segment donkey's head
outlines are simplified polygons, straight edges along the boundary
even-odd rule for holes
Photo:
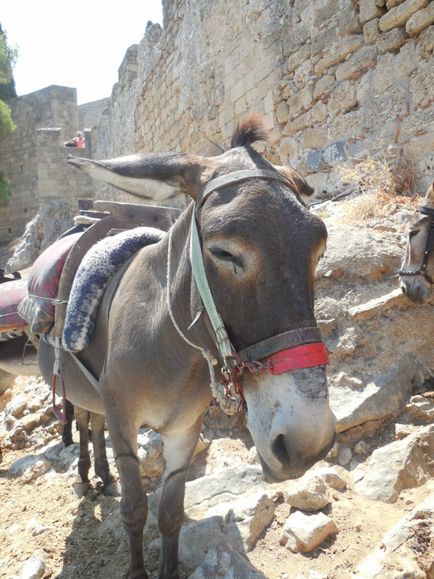
[[[417,303],[424,303],[431,299],[434,270],[434,262],[432,250],[434,245],[434,182],[428,189],[425,196],[410,223],[406,250],[399,274],[401,287],[402,291],[413,301]]]
[[[310,194],[312,190],[300,175],[291,169],[273,166],[250,146],[265,134],[258,119],[250,119],[239,126],[233,136],[231,150],[212,158],[167,154],[147,154],[103,162],[72,159],[73,164],[123,189],[140,196],[166,199],[176,190],[189,194],[195,201],[194,212],[198,230],[205,273],[216,306],[243,371],[241,381],[248,412],[248,426],[262,461],[264,472],[272,479],[281,480],[299,476],[315,462],[326,455],[334,440],[335,420],[329,406],[324,351],[315,322],[313,289],[315,268],[325,248],[326,228],[322,222],[308,211],[301,199],[302,194]],[[189,335],[211,349],[222,362],[210,325],[200,321]],[[197,288],[192,284],[191,307],[193,316],[201,304]],[[251,372],[258,362],[263,366],[260,372]]]

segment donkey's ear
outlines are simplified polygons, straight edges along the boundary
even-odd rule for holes
[[[434,208],[434,180],[428,188],[426,192],[422,203],[429,206]]]
[[[208,166],[207,159],[198,156],[173,153],[150,153],[148,154],[138,154],[112,159],[99,161],[72,156],[68,157],[68,163],[95,178],[110,184],[119,189],[138,197],[145,199],[151,199],[161,202],[182,193],[195,198],[201,185],[202,175],[207,172]]]
[[[309,197],[314,193],[314,189],[310,186],[301,174],[296,170],[287,166],[280,166],[274,165],[274,168],[288,180],[295,192],[303,198]]]

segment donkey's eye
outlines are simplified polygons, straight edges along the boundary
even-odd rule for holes
[[[221,261],[233,263],[237,265],[242,266],[242,262],[241,259],[224,249],[218,248],[209,248],[210,253],[216,258]]]
[[[409,239],[411,239],[420,232],[417,230],[411,230],[408,235],[409,235]]]

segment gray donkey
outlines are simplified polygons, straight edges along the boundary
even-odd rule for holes
[[[68,398],[75,405],[106,418],[121,479],[121,517],[130,542],[129,578],[147,578],[144,565],[143,530],[147,515],[147,498],[142,489],[137,452],[137,432],[144,424],[162,433],[165,464],[158,517],[161,536],[160,578],[178,578],[178,539],[182,521],[186,473],[201,430],[202,416],[215,393],[223,405],[235,399],[246,408],[248,425],[268,480],[282,480],[298,477],[329,451],[335,437],[335,420],[329,406],[326,373],[327,354],[315,323],[313,291],[315,267],[326,246],[326,226],[307,210],[299,195],[312,190],[294,170],[273,166],[250,146],[265,136],[261,121],[251,117],[236,128],[229,151],[212,158],[172,153],[144,154],[103,161],[72,158],[70,164],[137,196],[162,202],[181,191],[193,200],[159,242],[140,249],[124,267],[115,289],[105,293],[90,346],[78,355],[80,360],[97,379],[92,384],[67,352],[61,352],[60,360]],[[41,342],[39,361],[44,378],[49,382],[53,373],[54,347]]]

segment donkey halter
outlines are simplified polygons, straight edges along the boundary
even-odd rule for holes
[[[402,275],[411,276],[422,275],[426,280],[429,284],[433,285],[433,280],[427,272],[427,268],[429,256],[434,246],[434,209],[430,208],[426,206],[418,206],[417,211],[425,215],[429,216],[430,220],[428,234],[425,246],[423,258],[422,263],[419,269],[415,271],[411,271],[399,270],[398,273],[401,277]]]
[[[196,212],[210,195],[218,189],[251,179],[259,179],[279,182],[293,191],[289,182],[280,174],[271,170],[241,170],[218,177],[208,182],[199,193],[192,214],[190,233],[190,260],[193,277],[214,332],[214,340],[223,362],[221,372],[224,378],[224,401],[218,400],[222,406],[230,399],[238,398],[238,411],[245,405],[240,378],[244,369],[253,372],[270,371],[274,376],[294,370],[326,365],[329,361],[328,352],[322,340],[319,329],[310,322],[304,327],[289,330],[261,341],[237,352],[231,343],[222,319],[217,310],[206,276],[200,239],[196,219]],[[209,366],[213,394],[217,397],[213,388],[216,384],[213,367],[217,362],[210,352],[191,342],[180,329],[173,317],[170,305],[170,291],[168,288],[168,305],[172,321],[183,339],[192,346],[201,351]],[[170,278],[170,253],[168,259],[168,278]]]

